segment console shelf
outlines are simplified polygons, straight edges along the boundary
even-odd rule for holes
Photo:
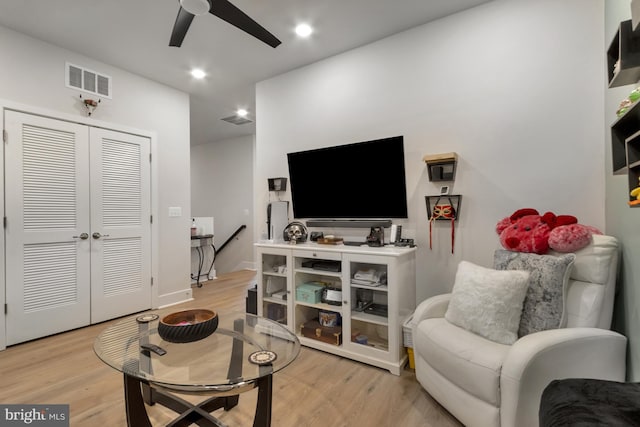
[[[415,248],[407,248],[334,245],[329,247],[312,242],[293,245],[256,243],[258,258],[258,315],[268,317],[281,314],[271,306],[286,307],[286,321],[280,321],[298,336],[302,345],[386,369],[398,376],[408,359],[403,347],[403,335],[402,324],[415,310]],[[340,342],[329,343],[322,337],[310,337],[308,330],[302,335],[303,326],[317,322],[321,313],[330,315],[339,314],[341,322],[339,326]],[[313,300],[299,301],[296,297],[298,288],[310,283],[317,284],[325,283],[328,288],[339,292],[341,306]],[[275,300],[270,294],[274,285],[267,283],[274,273],[274,262],[277,268],[285,262],[287,300]],[[340,272],[301,266],[312,264],[316,260],[318,265],[339,268]],[[359,311],[371,304],[378,304],[376,313]],[[351,280],[368,283],[370,279],[380,286],[355,283]]]
[[[352,311],[351,314],[351,320],[359,320],[361,321],[379,325],[388,325],[388,319],[382,316],[375,315],[362,312]]]
[[[278,304],[286,306],[287,305],[287,301],[271,297],[263,297],[263,300],[266,302],[274,304]]]
[[[375,286],[362,285],[353,283],[350,284],[351,288],[355,288],[366,289],[381,291],[388,291],[388,287],[387,285]]]

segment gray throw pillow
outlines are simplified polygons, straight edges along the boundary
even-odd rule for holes
[[[505,250],[496,250],[494,257],[494,268],[501,270],[522,270],[530,272],[528,289],[523,305],[523,310],[518,331],[519,337],[540,331],[560,328],[566,326],[565,301],[568,281],[575,258],[575,254],[566,254],[561,256],[543,255],[528,253],[513,252]]]

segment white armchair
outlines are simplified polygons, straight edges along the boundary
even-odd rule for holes
[[[617,240],[611,236],[594,235],[592,244],[577,252],[565,297],[566,327],[542,331],[523,336],[510,345],[497,343],[450,323],[445,318],[451,294],[439,295],[423,301],[413,314],[412,325],[416,377],[425,390],[465,425],[471,427],[515,427],[538,426],[538,415],[541,393],[553,379],[574,378],[589,378],[625,381],[626,337],[609,330],[612,317],[619,253]]]

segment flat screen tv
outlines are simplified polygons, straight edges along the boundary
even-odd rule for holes
[[[294,217],[301,219],[377,219],[407,218],[407,204],[403,136],[302,151],[287,154]]]

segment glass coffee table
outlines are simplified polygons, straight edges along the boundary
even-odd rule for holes
[[[238,404],[239,394],[258,387],[258,395],[253,427],[268,427],[271,423],[272,391],[272,375],[294,361],[300,350],[300,344],[296,336],[282,325],[268,319],[245,313],[220,313],[218,329],[211,335],[203,339],[188,343],[172,343],[162,340],[157,331],[159,319],[178,309],[154,311],[131,317],[110,326],[98,335],[94,343],[95,354],[106,364],[123,373],[127,424],[133,427],[151,427],[145,405],[160,404],[180,414],[169,426],[187,426],[194,423],[200,426],[225,426],[222,422],[209,413],[220,408],[229,410]],[[207,395],[212,397],[195,405],[172,393]]]

